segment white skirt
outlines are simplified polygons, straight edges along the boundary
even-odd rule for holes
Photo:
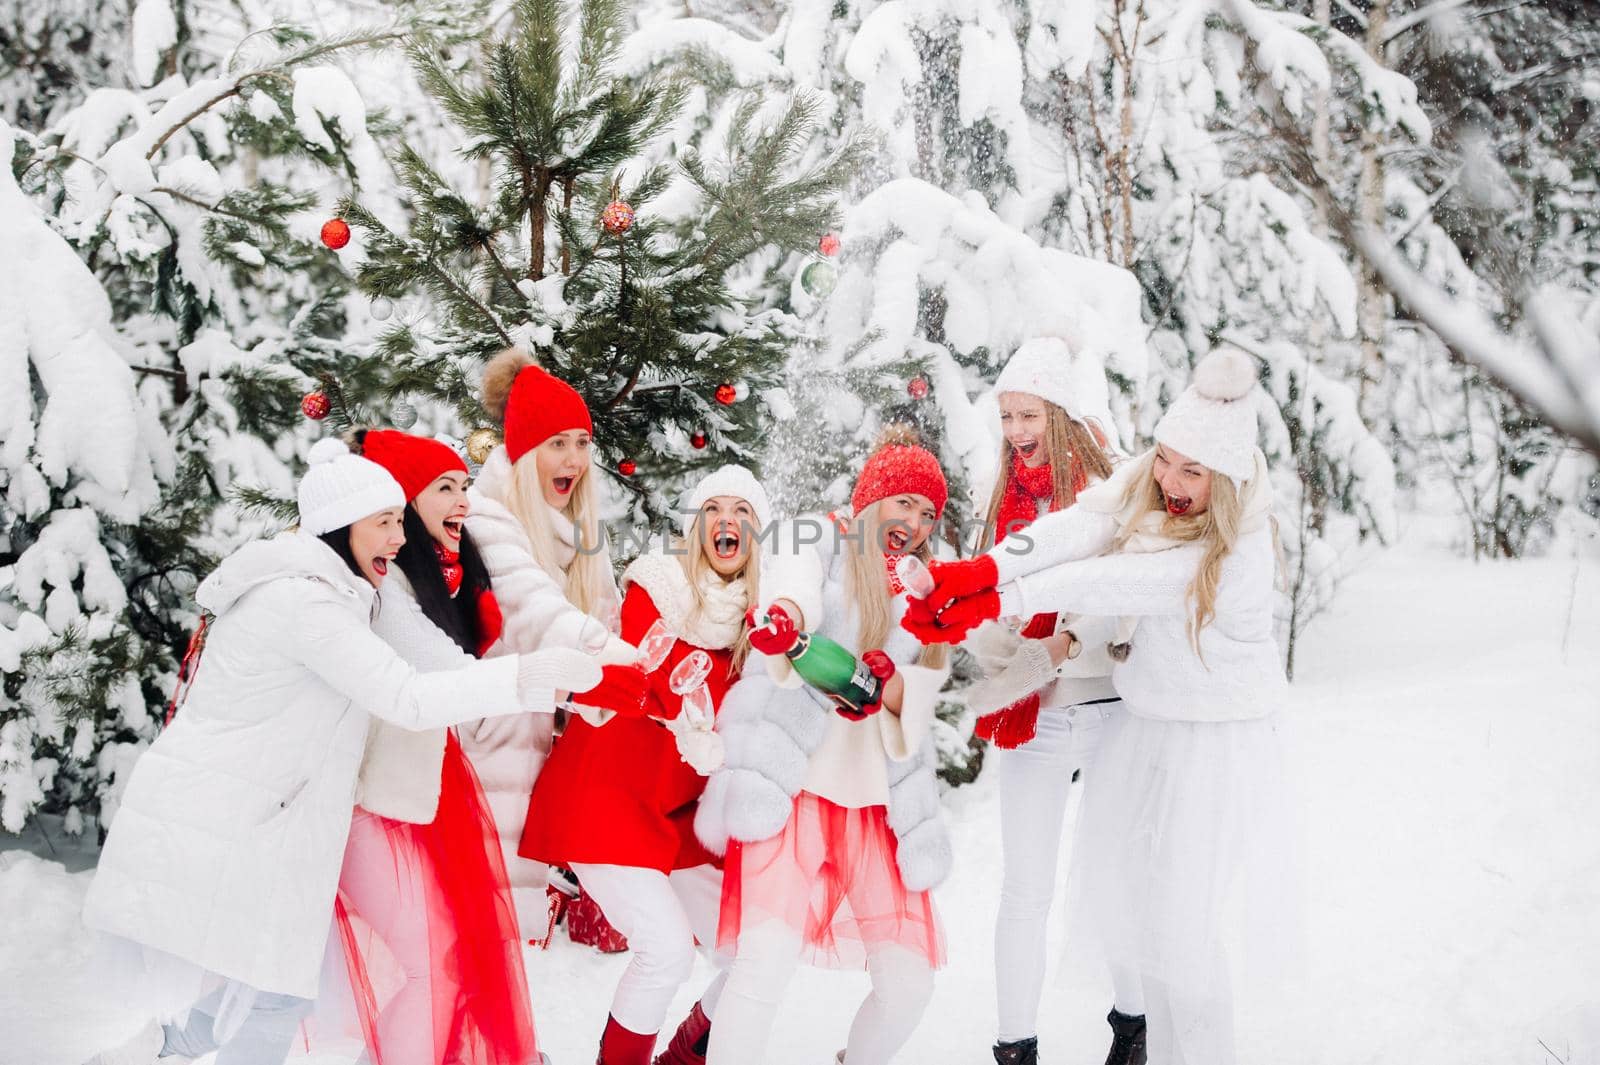
[[[1275,717],[1233,722],[1164,721],[1124,713],[1110,716],[1084,797],[1074,854],[1074,935],[1098,941],[1107,961],[1175,987],[1214,991],[1231,981],[1279,980],[1299,963],[1304,926],[1301,821],[1290,783],[1280,722]]]

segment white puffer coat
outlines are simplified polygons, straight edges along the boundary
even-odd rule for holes
[[[243,546],[203,582],[195,598],[214,618],[192,688],[175,719],[136,763],[85,902],[85,920],[90,926],[163,951],[264,991],[310,998],[316,996],[354,797],[356,779],[371,714],[413,729],[445,727],[481,714],[518,712],[518,659],[476,662],[449,673],[419,674],[369,628],[375,591],[324,544],[310,535],[289,533]]]
[[[580,648],[584,631],[595,623],[567,599],[558,581],[538,564],[524,526],[506,506],[513,470],[503,446],[492,452],[469,491],[471,510],[466,524],[482,556],[503,616],[503,637],[485,652],[487,657],[552,648]],[[548,870],[544,864],[522,858],[517,853],[533,785],[549,753],[553,737],[553,719],[546,715],[532,715],[510,720],[488,720],[460,728],[457,734],[477,773],[491,807],[502,842],[509,878],[525,933],[543,936],[548,914],[543,895]],[[598,658],[603,663],[632,661],[637,653],[619,639],[613,638]],[[593,686],[576,677],[562,689],[581,691]]]

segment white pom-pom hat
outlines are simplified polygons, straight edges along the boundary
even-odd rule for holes
[[[1242,483],[1253,475],[1256,469],[1257,431],[1256,395],[1257,367],[1252,357],[1235,348],[1222,347],[1205,356],[1195,368],[1191,382],[1158,422],[1154,434],[1156,440],[1197,462]]]
[[[702,478],[680,503],[680,527],[687,536],[701,508],[709,499],[721,496],[739,498],[749,503],[755,514],[758,535],[771,521],[770,502],[764,489],[753,473],[741,465],[725,464]]]
[[[350,452],[344,442],[336,438],[326,438],[314,444],[308,455],[309,468],[298,486],[298,505],[301,531],[317,536],[342,528],[379,511],[406,505],[405,493],[398,482],[384,467]]]
[[[1011,392],[1037,396],[1059,407],[1070,417],[1079,422],[1094,422],[1115,446],[1115,426],[1109,411],[1109,391],[1103,370],[1094,359],[1075,355],[1066,340],[1051,336],[1031,338],[1018,347],[997,377],[994,388],[996,395]]]

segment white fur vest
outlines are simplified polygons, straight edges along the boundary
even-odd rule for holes
[[[742,677],[726,694],[715,725],[725,744],[726,764],[710,777],[694,823],[697,836],[712,852],[723,853],[729,839],[755,843],[781,833],[792,812],[793,802],[816,767],[810,765],[835,718],[832,704],[807,685],[781,687],[767,669],[751,668],[761,656],[753,653]],[[896,752],[887,744],[885,756],[888,822],[898,841],[897,861],[908,890],[930,890],[948,875],[953,855],[939,794],[934,746],[927,729],[945,673],[914,665],[921,646],[897,624],[904,607],[903,595],[894,605],[895,624],[883,648],[900,667],[906,683],[902,720],[920,720],[921,727],[907,725],[905,739],[915,741],[915,748]],[[805,547],[787,555],[773,553],[761,587],[764,602],[790,597],[810,613],[809,604],[820,604],[820,625],[807,618],[808,626],[858,652],[857,621],[845,603],[843,551],[827,536],[817,552]],[[779,542],[786,548],[794,543],[792,529],[785,528]]]

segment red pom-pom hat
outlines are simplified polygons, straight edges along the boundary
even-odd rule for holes
[[[925,496],[934,504],[936,515],[941,517],[948,498],[948,487],[937,458],[925,448],[908,444],[890,444],[879,449],[868,459],[859,476],[851,500],[852,512],[858,516],[866,507],[888,497],[907,493]]]
[[[581,395],[570,385],[537,366],[529,365],[518,372],[509,394],[504,417],[504,439],[508,458],[513,463],[557,433],[578,429],[593,434],[591,413]]]
[[[449,471],[469,472],[466,462],[454,449],[439,441],[394,430],[370,430],[363,436],[361,443],[362,456],[385,468],[400,484],[408,502],[414,499],[438,477]]]

